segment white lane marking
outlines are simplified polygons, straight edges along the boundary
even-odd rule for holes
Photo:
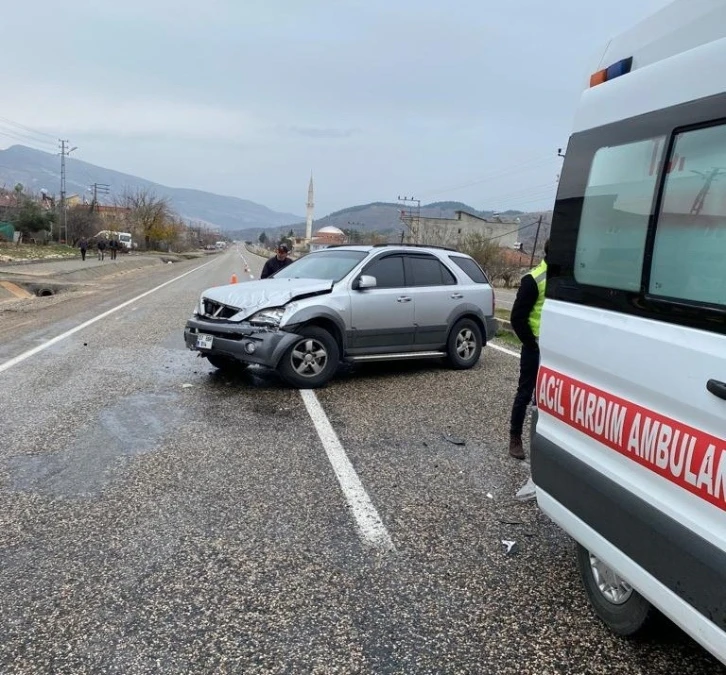
[[[396,551],[391,538],[344,450],[326,414],[313,390],[300,390],[301,397],[310,416],[356,521],[361,538],[368,544],[383,551]]]
[[[0,373],[9,369],[36,354],[52,346],[76,333],[139,300],[205,267],[216,260],[212,260],[172,279],[121,304],[47,341],[0,364]]]
[[[502,352],[517,358],[520,358],[520,354],[514,351],[507,348],[501,346],[490,341],[491,342],[487,342],[487,346],[498,351]]]

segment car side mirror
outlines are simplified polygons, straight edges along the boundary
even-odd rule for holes
[[[377,287],[377,281],[375,277],[368,275],[362,275],[357,281],[355,285],[355,290],[364,290]]]

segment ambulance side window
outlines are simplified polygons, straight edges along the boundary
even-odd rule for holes
[[[666,177],[662,203],[657,223],[649,287],[650,294],[664,298],[726,307],[726,124],[686,132],[676,135],[670,164],[671,170]]]
[[[659,166],[665,145],[663,136],[611,147],[602,147],[594,155],[584,196],[575,253],[574,276],[578,283],[607,288],[635,292],[640,292],[645,247],[649,221],[652,213],[657,183]]]

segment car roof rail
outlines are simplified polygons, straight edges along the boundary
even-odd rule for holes
[[[404,248],[408,247],[421,248],[438,249],[459,253],[461,252],[456,249],[449,247],[437,245],[421,244],[408,244],[386,243],[382,243],[373,245],[373,248],[386,247],[395,247]]]

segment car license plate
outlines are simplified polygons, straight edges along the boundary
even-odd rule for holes
[[[213,336],[205,334],[197,334],[197,340],[196,345],[198,349],[211,349],[213,342]]]

